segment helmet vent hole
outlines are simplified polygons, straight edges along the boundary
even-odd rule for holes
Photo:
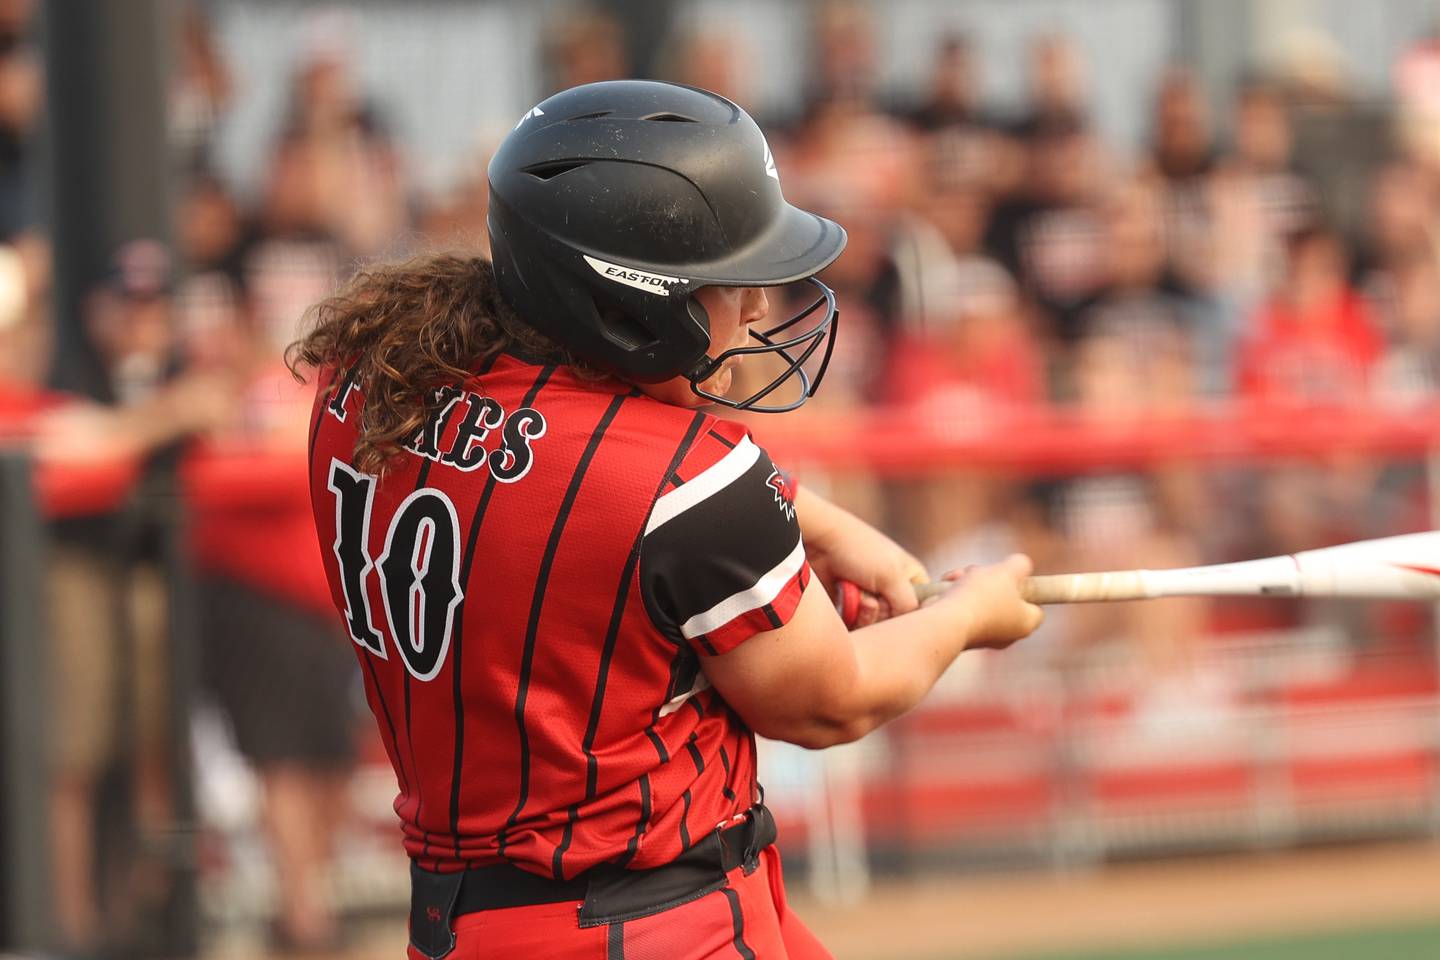
[[[611,110],[604,110],[577,115],[567,118],[567,122],[571,122],[581,120],[596,119],[611,115],[614,112]]]
[[[699,122],[694,118],[673,113],[662,113],[641,118],[644,120],[655,122],[668,122],[694,123]]]
[[[524,169],[524,172],[542,181],[548,181],[563,174],[587,165],[587,161],[560,161],[535,165]]]
[[[605,297],[596,297],[596,305],[604,334],[611,341],[629,350],[646,349],[654,347],[659,341],[654,334],[622,308]]]

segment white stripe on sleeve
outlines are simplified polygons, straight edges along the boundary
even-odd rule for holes
[[[686,483],[660,497],[656,502],[645,530],[647,534],[723,489],[740,477],[754,464],[760,455],[760,448],[744,436],[737,445],[718,461]]]
[[[801,568],[805,560],[804,543],[797,540],[796,546],[788,556],[763,576],[751,587],[732,595],[709,609],[690,618],[680,626],[681,634],[688,640],[708,633],[728,623],[735,618],[772,602],[788,582]]]

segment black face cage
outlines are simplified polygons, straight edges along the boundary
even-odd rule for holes
[[[764,331],[750,330],[748,335],[760,344],[733,348],[712,359],[708,358],[687,376],[694,393],[712,402],[736,409],[765,413],[783,413],[799,408],[818,390],[830,361],[838,328],[839,312],[834,291],[814,276],[801,281],[815,286],[819,295],[811,304],[787,320]],[[741,401],[707,392],[700,385],[731,356],[776,353],[788,363],[787,367],[767,385]],[[761,405],[761,401],[796,376],[800,379],[801,394],[790,403]],[[827,313],[814,328],[777,342],[777,337],[812,315],[823,305]],[[813,381],[804,366],[824,343],[824,352]],[[797,355],[793,352],[802,345],[803,349]]]

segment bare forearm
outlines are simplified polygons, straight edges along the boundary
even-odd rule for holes
[[[855,740],[917,705],[961,652],[973,646],[1004,647],[1033,630],[1043,614],[1020,597],[1019,585],[1030,572],[1029,559],[1017,555],[1000,564],[975,569],[946,594],[928,606],[848,632],[817,579],[812,579],[790,621],[781,628],[757,635],[734,650],[707,660],[705,669],[714,686],[759,734],[815,749]]]
[[[950,603],[937,605],[873,624],[849,634],[854,666],[848,685],[834,691],[815,743],[806,745],[822,746],[856,740],[917,706],[966,646],[968,619],[961,604]]]
[[[711,676],[727,697],[759,734],[817,749],[857,739],[916,706],[969,642],[971,617],[964,603],[943,602],[848,633],[839,621],[822,590],[812,580],[791,623],[808,649],[800,653],[773,634],[753,639],[736,653],[764,677],[726,671]],[[736,655],[710,662],[708,669],[729,667]]]

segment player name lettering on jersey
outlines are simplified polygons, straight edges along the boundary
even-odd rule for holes
[[[439,405],[421,430],[402,446],[412,453],[465,472],[488,468],[495,480],[504,483],[516,483],[528,473],[534,461],[533,442],[544,436],[547,426],[544,414],[530,406],[508,412],[493,398],[447,386],[435,391]],[[499,430],[499,445],[487,449],[486,442],[495,430]]]

